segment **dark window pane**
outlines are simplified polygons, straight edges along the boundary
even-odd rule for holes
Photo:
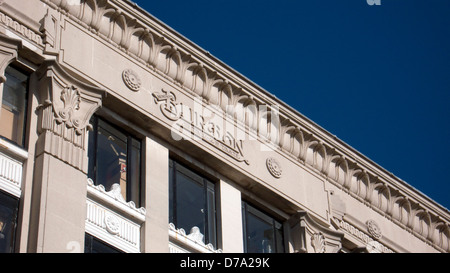
[[[177,215],[177,228],[181,228],[185,229],[188,234],[193,226],[197,226],[202,234],[205,234],[205,217],[204,213],[206,212],[205,203],[205,197],[204,190],[202,186],[196,182],[189,179],[188,177],[181,173],[177,173],[176,190],[177,201],[176,205]]]
[[[211,220],[207,222],[208,226],[208,232],[207,234],[209,239],[208,241],[214,246],[218,245],[217,244],[216,239],[216,215],[215,202],[215,198],[214,185],[210,182],[208,182],[207,199],[207,205],[208,219],[212,219]]]
[[[0,192],[0,253],[12,253],[14,250],[14,245],[16,226],[18,207],[19,200],[5,193]]]
[[[268,215],[245,203],[243,205],[243,217],[245,248],[246,253],[269,253],[284,252],[284,248],[282,224],[278,222]]]
[[[247,218],[247,225],[248,253],[271,253],[275,251],[274,246],[273,229],[272,225],[264,221],[252,214],[249,214]]]
[[[123,253],[123,252],[108,244],[88,234],[85,234],[85,253]]]
[[[198,227],[203,236],[203,242],[206,244],[210,243],[217,248],[217,236],[215,200],[214,184],[190,170],[171,160],[170,159],[169,166],[169,221],[174,224],[178,228],[183,228],[188,235],[193,227]]]
[[[103,185],[107,191],[111,190],[113,185],[117,184],[120,188],[123,197],[127,202],[132,201],[139,207],[141,204],[141,193],[141,142],[103,120],[94,116],[90,122],[95,129],[89,133],[88,152],[89,161],[88,164],[88,174],[89,178],[93,179],[96,185]]]
[[[141,145],[140,141],[130,137],[131,141],[131,144],[129,148],[130,153],[129,151],[128,165],[131,167],[127,169],[128,175],[128,183],[129,185],[127,195],[128,193],[128,200],[133,200],[137,203],[140,199],[141,177]]]
[[[27,93],[28,77],[29,76],[10,66],[5,69],[6,82],[4,84],[1,109],[0,118],[0,135],[23,147],[24,145],[25,122],[27,99]]]
[[[125,199],[126,199],[126,192],[127,150],[127,140],[126,135],[120,132],[108,124],[99,119],[97,135],[97,173],[96,182],[105,186],[106,190],[110,190],[113,184],[119,184]]]

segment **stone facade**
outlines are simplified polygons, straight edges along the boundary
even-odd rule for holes
[[[251,202],[283,223],[284,252],[450,252],[450,212],[379,166],[272,95],[248,80],[129,1],[121,0],[30,0],[26,1],[4,0],[0,4],[0,91],[6,80],[4,70],[13,63],[30,72],[25,147],[18,147],[2,139],[0,144],[0,189],[20,199],[14,248],[15,252],[83,252],[86,233],[124,252],[244,252],[242,200]],[[89,119],[95,114],[132,132],[142,140],[143,177],[142,202],[125,201],[119,187],[107,188],[93,183],[88,174],[88,134],[92,127]],[[198,229],[184,230],[169,222],[169,158],[178,158],[215,181],[218,245],[205,244]]]

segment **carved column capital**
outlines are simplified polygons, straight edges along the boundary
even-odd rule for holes
[[[299,211],[288,220],[291,231],[291,239],[293,242],[294,251],[297,252],[329,253],[338,252],[342,247],[342,240],[344,235],[342,232],[334,230],[316,221],[305,211]]]
[[[44,62],[40,68],[36,71],[34,80],[37,80],[39,105],[36,109],[38,113],[38,130],[39,138],[37,150],[37,154],[45,152],[50,154],[85,172],[87,171],[87,163],[86,144],[87,132],[90,128],[89,120],[94,113],[102,105],[102,99],[106,94],[104,90],[81,81],[68,73],[55,60],[50,60]]]

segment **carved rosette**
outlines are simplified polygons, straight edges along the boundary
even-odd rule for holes
[[[120,223],[117,217],[110,213],[105,213],[104,221],[105,223],[105,227],[108,232],[114,235],[115,235],[119,234],[120,230]]]
[[[281,166],[278,161],[274,158],[270,157],[271,158],[267,158],[266,163],[268,170],[275,178],[280,178],[282,174],[282,170]]]
[[[378,225],[374,220],[369,220],[366,222],[367,228],[367,229],[369,233],[374,239],[378,240],[382,238],[381,230]]]
[[[38,111],[38,132],[40,140],[37,150],[37,154],[44,152],[52,155],[87,173],[87,159],[86,146],[87,130],[91,129],[89,122],[90,118],[101,105],[101,101],[104,94],[104,90],[87,84],[76,79],[69,75],[55,60],[49,60],[44,62],[40,68],[36,71],[39,91],[39,105],[36,110]]]
[[[122,78],[126,86],[131,90],[136,92],[140,90],[141,85],[141,81],[139,76],[134,71],[130,69],[127,69],[122,72]]]

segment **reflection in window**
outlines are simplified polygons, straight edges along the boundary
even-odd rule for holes
[[[16,229],[17,217],[18,212],[19,200],[5,193],[0,191],[0,253],[12,253],[14,250],[15,233]]]
[[[133,201],[136,205],[140,205],[141,195],[140,189],[141,185],[141,142],[137,139],[122,131],[114,126],[99,118],[94,116],[91,120],[94,130],[89,133],[89,145],[88,149],[89,165],[88,176],[93,180],[96,185],[103,185],[107,191],[111,190],[114,184],[120,185],[121,193],[126,201]]]
[[[91,235],[86,233],[85,236],[85,248],[84,252],[87,253],[123,253],[123,252],[104,242]]]
[[[263,212],[253,207],[245,202],[244,201],[242,206],[243,224],[244,246],[245,253],[280,253],[284,252],[283,231],[282,224]]]
[[[205,244],[211,243],[215,248],[217,245],[216,222],[215,195],[214,184],[201,176],[186,168],[174,161],[170,160],[169,181],[169,222],[173,223],[178,228],[183,228],[188,234],[193,227],[198,227],[204,236],[203,240]]]
[[[27,98],[28,76],[15,68],[8,66],[5,71],[6,81],[4,84],[0,116],[0,134],[2,137],[7,139],[22,147],[24,146],[25,122],[27,102]]]

